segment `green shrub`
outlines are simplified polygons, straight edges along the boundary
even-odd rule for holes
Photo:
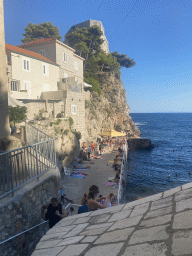
[[[55,125],[59,125],[60,124],[62,120],[61,119],[57,119],[56,122],[54,122]]]
[[[89,76],[85,77],[84,81],[87,83],[91,84],[93,86],[89,89],[92,93],[94,91],[98,93],[99,97],[101,95],[101,91],[97,75],[90,72],[88,73],[90,74],[86,74]]]
[[[15,123],[18,123],[25,120],[27,118],[26,111],[27,113],[27,109],[26,107],[22,107],[19,106],[15,107],[9,107],[9,119],[10,123],[12,121],[14,124],[15,127]]]
[[[70,132],[68,131],[70,130],[66,129],[63,134],[66,135]]]
[[[52,127],[53,123],[54,122],[50,122],[50,127]]]
[[[54,128],[55,133],[57,134],[61,131],[60,130],[59,128]]]
[[[71,125],[72,126],[74,122],[72,118],[70,116],[69,119],[68,118],[69,121],[69,125],[71,129]]]
[[[14,127],[14,122],[12,120],[10,123],[10,127]]]

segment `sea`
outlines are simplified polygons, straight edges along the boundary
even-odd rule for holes
[[[126,186],[125,201],[127,202],[165,191],[170,189],[187,183],[192,182],[192,113],[132,113],[130,115],[136,126],[141,132],[140,137],[150,139],[152,143],[155,147],[150,150],[130,150],[128,156],[128,162],[126,168]]]

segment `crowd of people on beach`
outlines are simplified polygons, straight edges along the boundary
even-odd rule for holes
[[[114,193],[110,193],[104,196],[99,193],[99,187],[93,184],[89,188],[87,193],[85,193],[81,201],[81,206],[79,206],[78,213],[79,214],[90,211],[93,211],[110,207],[117,205],[117,197]],[[50,203],[42,206],[41,210],[41,214],[44,220],[49,220],[49,227],[51,228],[63,218],[67,216],[65,212],[64,203],[65,200],[70,203],[74,203],[73,200],[69,199],[64,192],[62,188],[60,188],[60,203],[57,198],[52,198]],[[84,142],[82,144],[82,150],[79,157],[75,160],[78,162],[84,161],[84,159],[88,160],[92,157],[95,156],[99,157],[101,154],[104,147],[111,147],[115,143],[113,139],[100,141],[96,144],[93,142],[87,148]],[[123,155],[125,148],[125,140],[121,139],[119,143],[118,152],[114,159],[112,166],[115,172],[115,176],[113,180],[107,181],[114,185],[114,183],[118,186],[120,181],[121,167],[121,161],[119,160]],[[72,206],[70,209],[71,215],[74,210]],[[125,185],[123,180],[121,180],[121,185],[123,186]]]

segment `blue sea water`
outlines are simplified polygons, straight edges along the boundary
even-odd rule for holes
[[[127,168],[126,191],[125,199],[127,202],[133,200],[137,197],[143,197],[164,191],[192,181],[192,113],[135,113],[130,115],[141,133],[140,137],[150,139],[155,146],[155,148],[151,150],[145,150],[129,151]]]

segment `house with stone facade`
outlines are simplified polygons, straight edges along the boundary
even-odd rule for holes
[[[18,47],[34,52],[41,55],[58,64],[60,68],[59,71],[59,77],[61,82],[65,83],[67,77],[68,78],[74,78],[75,82],[79,83],[83,83],[83,64],[84,58],[81,57],[76,54],[74,49],[54,38],[44,38],[42,39],[36,40],[31,42],[20,45]]]
[[[57,84],[59,81],[59,65],[52,61],[41,55],[12,45],[6,44],[7,64],[7,74],[9,91],[9,95],[16,99],[40,99],[42,92],[53,91],[57,90]]]
[[[57,89],[53,91],[43,91],[40,99],[43,101],[56,101],[60,102],[61,107],[60,116],[66,118],[72,117],[74,123],[72,129],[75,131],[81,132],[83,138],[84,138],[85,128],[85,98],[89,97],[89,92],[85,92],[83,88],[91,86],[83,82],[83,63],[84,59],[76,54],[74,49],[54,38],[44,38],[24,44],[17,46],[23,49],[39,54],[53,62],[59,65],[59,80],[57,84]]]

